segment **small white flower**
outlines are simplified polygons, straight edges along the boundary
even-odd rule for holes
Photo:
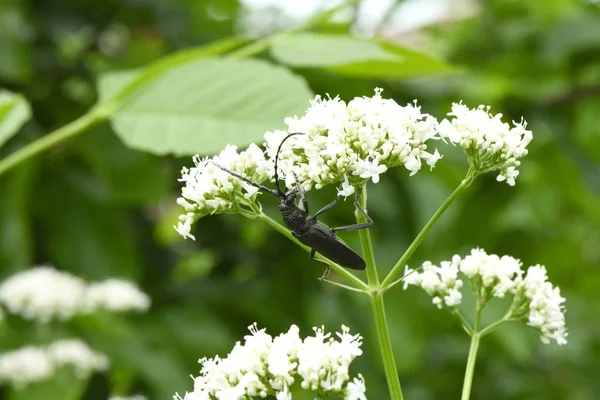
[[[526,129],[526,121],[513,122],[513,127],[501,121],[502,114],[493,115],[489,112],[490,108],[482,105],[472,110],[460,103],[453,103],[451,112],[447,114],[455,118],[451,120],[444,119],[440,124],[438,130],[442,139],[446,139],[453,144],[457,144],[463,148],[469,160],[470,164],[480,172],[500,171],[497,180],[507,182],[510,186],[514,185],[519,172],[516,168],[520,165],[519,159],[527,155],[527,147],[532,139],[532,132]]]
[[[119,312],[132,310],[139,311],[147,311],[150,306],[150,298],[143,292],[132,282],[113,278],[114,279],[108,279],[102,282],[91,283],[86,290],[84,302],[84,308],[91,312],[102,309],[115,312]]]
[[[357,378],[354,378],[354,380],[348,383],[344,400],[368,400],[365,394],[366,388],[364,383],[364,379],[360,373]]]

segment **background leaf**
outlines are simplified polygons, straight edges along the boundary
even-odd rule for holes
[[[29,104],[23,96],[0,88],[0,147],[9,139],[18,132],[22,125],[30,119],[31,115],[31,110]]]
[[[193,155],[215,153],[230,143],[242,146],[256,141],[260,142],[266,129],[283,128],[283,118],[304,112],[313,94],[301,78],[280,67],[256,60],[239,61],[226,59],[211,59],[201,58],[170,69],[138,90],[135,96],[110,118],[115,131],[129,147],[157,154]],[[108,91],[132,78],[127,75],[105,77],[100,83],[100,91]]]
[[[434,57],[393,43],[370,39],[355,38],[345,35],[317,34],[302,33],[293,35],[285,35],[274,40],[271,49],[271,55],[281,62],[295,67],[326,68],[342,74],[360,77],[404,78],[448,73],[454,71],[450,65]]]

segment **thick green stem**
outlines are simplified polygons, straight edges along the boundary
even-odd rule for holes
[[[369,288],[369,294],[373,311],[376,330],[385,373],[391,400],[402,400],[403,396],[397,370],[386,318],[383,296],[383,292],[381,292],[372,243],[368,229],[360,229],[359,233],[361,244],[363,257],[366,264],[366,270]],[[358,200],[364,211],[368,213],[367,204],[367,189],[365,184]],[[357,223],[363,223],[368,221],[357,209],[355,212]]]
[[[473,378],[477,355],[479,344],[481,337],[480,327],[481,313],[485,303],[478,299],[476,305],[476,312],[475,321],[472,332],[470,348],[466,367],[462,392],[461,400],[469,400],[470,396]]]
[[[368,290],[369,288],[364,282],[354,275],[338,264],[317,253],[316,258],[326,261],[337,274],[342,276],[352,283],[355,287],[364,291]],[[311,249],[297,240],[287,228],[271,218],[268,215],[261,213],[258,217],[279,232],[309,253]]]
[[[360,239],[363,257],[365,261],[366,265],[367,282],[371,290],[375,291],[379,290],[380,286],[376,265],[372,243],[371,241],[369,229],[362,229],[358,231]],[[362,190],[358,199],[361,206],[366,213],[368,213],[367,206],[367,186],[365,185]],[[356,219],[359,224],[366,223],[367,221],[366,217],[361,214],[358,209],[354,211]]]
[[[76,135],[88,129],[94,125],[105,120],[108,115],[106,107],[95,107],[86,114],[66,125],[48,134],[1,160],[0,161],[0,175],[22,162],[58,144],[63,141]]]
[[[480,333],[474,333],[471,337],[471,342],[464,380],[461,400],[469,400],[470,396],[473,377],[476,360],[480,339]]]
[[[374,316],[376,329],[387,382],[391,400],[402,400],[403,396],[397,370],[387,323],[383,298],[383,293],[380,291],[370,292],[371,303]]]
[[[470,186],[478,174],[474,169],[470,168],[469,169],[466,176],[458,187],[454,191],[444,202],[433,215],[414,240],[383,281],[381,285],[382,290],[385,291],[395,284],[393,281],[396,276],[400,273],[407,263],[410,258],[416,250],[437,221],[446,210],[462,192]]]

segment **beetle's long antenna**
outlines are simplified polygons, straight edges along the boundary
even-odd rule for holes
[[[279,146],[276,155],[275,162],[275,166],[274,176],[278,194],[281,197],[285,197],[285,193],[281,190],[279,182],[278,173],[278,162],[279,154],[284,143],[287,139],[293,136],[298,135],[303,135],[306,133],[297,132],[296,133],[292,133],[285,137],[281,142]]]
[[[268,188],[255,182],[254,182],[248,178],[243,176],[228,169],[218,164],[211,160],[212,164],[213,164],[222,170],[237,178],[242,180],[247,183],[261,190],[261,191],[269,193],[279,198],[280,196],[278,192]]]

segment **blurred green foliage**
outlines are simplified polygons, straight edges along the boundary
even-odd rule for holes
[[[315,324],[337,329],[343,323],[364,336],[364,354],[353,366],[366,377],[369,399],[388,398],[368,298],[320,282],[321,265],[310,262],[306,254],[265,225],[233,215],[207,217],[195,225],[196,242],[182,240],[171,227],[176,222],[179,169],[192,160],[160,157],[128,149],[106,122],[0,177],[0,278],[35,264],[50,263],[88,279],[120,276],[135,279],[154,300],[151,312],[122,321],[77,321],[63,330],[84,335],[93,347],[110,355],[113,367],[108,374],[93,378],[85,399],[103,399],[113,391],[146,393],[151,399],[163,399],[192,387],[189,375],[199,371],[198,358],[227,352],[254,321],[274,335],[297,323],[305,336]],[[460,74],[407,80],[376,79],[334,68],[320,69],[299,63],[293,72],[306,81],[313,93],[340,95],[343,99],[372,94],[375,86],[384,87],[384,95],[404,104],[416,98],[426,111],[441,118],[456,100],[469,105],[489,104],[508,119],[526,118],[535,136],[515,188],[496,183],[492,175],[480,179],[449,210],[410,262],[414,266],[425,260],[438,261],[480,245],[490,253],[514,255],[526,265],[546,264],[551,282],[560,286],[567,301],[568,346],[542,345],[534,331],[523,326],[505,326],[485,339],[480,349],[472,399],[596,399],[600,393],[600,85],[600,6],[583,0],[517,1],[495,0],[479,3],[479,13],[465,20],[427,27],[428,50],[462,68]],[[0,85],[22,95],[31,103],[33,119],[0,149],[0,157],[85,113],[97,100],[96,81],[104,73],[143,66],[176,50],[209,43],[233,35],[241,7],[236,1],[152,0],[107,1],[75,0],[40,1],[4,0],[0,5]],[[437,310],[423,293],[395,288],[386,295],[386,309],[405,397],[412,400],[459,397],[469,340],[449,314]],[[380,268],[390,268],[437,207],[458,184],[466,171],[463,155],[442,143],[444,157],[432,173],[424,171],[410,180],[401,168],[387,172],[380,183],[369,187],[369,213],[376,222],[371,231]],[[27,343],[34,336],[24,324],[0,336],[1,350]],[[347,225],[353,209],[348,201],[327,215],[327,225]],[[325,205],[334,195],[333,187],[309,194],[310,204]],[[321,27],[323,32],[347,33],[350,23]],[[260,55],[264,59],[302,56],[281,50]],[[357,249],[359,236],[350,233],[341,236]],[[268,214],[278,218],[275,203],[265,199]]]

